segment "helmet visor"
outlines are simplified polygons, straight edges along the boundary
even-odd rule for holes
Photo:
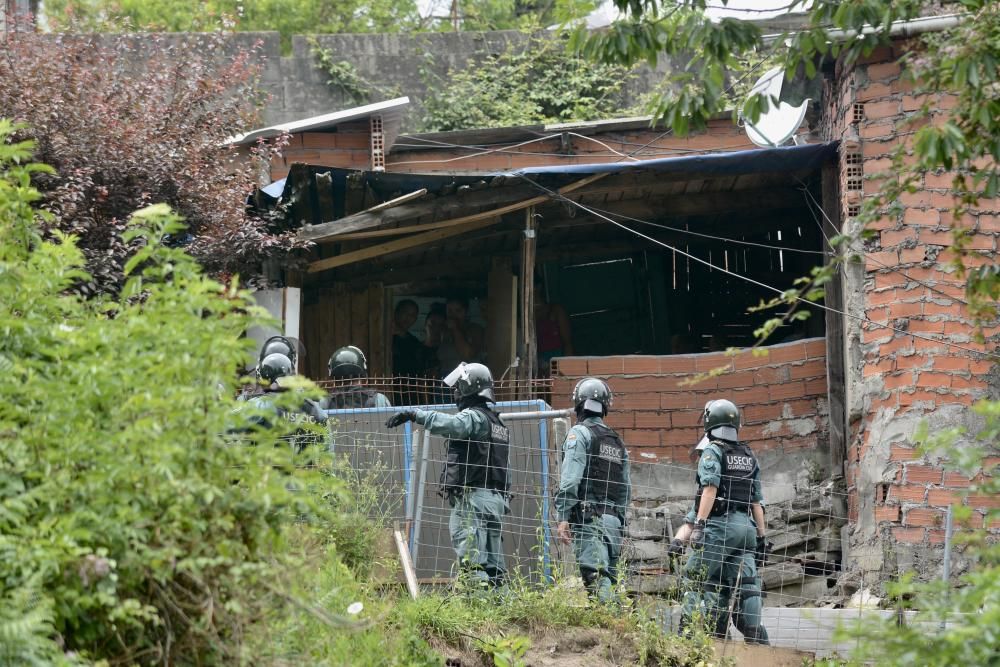
[[[449,387],[454,387],[460,379],[464,378],[468,379],[468,374],[465,362],[461,362],[458,366],[447,375],[442,381]]]

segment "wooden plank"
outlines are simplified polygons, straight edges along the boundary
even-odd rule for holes
[[[368,288],[368,342],[365,352],[368,356],[369,366],[369,375],[374,376],[388,376],[388,369],[385,340],[388,334],[385,319],[386,312],[385,291],[381,283],[371,283]]]
[[[368,290],[364,289],[350,292],[350,318],[350,339],[347,344],[356,346],[362,349],[366,357],[370,354],[370,350],[363,349],[368,343],[368,318],[370,313],[369,309]]]
[[[324,354],[323,358],[324,370],[324,378],[327,374],[325,366],[333,352],[338,348],[348,344],[351,336],[351,302],[350,293],[346,284],[336,283],[334,287],[334,299],[328,312],[332,320],[332,336],[324,339]]]
[[[520,201],[537,193],[537,188],[526,186],[515,186],[466,193],[456,196],[445,197],[429,201],[398,205],[387,210],[372,212],[365,211],[330,222],[305,226],[297,232],[300,238],[319,243],[340,241],[340,237],[348,233],[370,230],[386,225],[405,222],[422,217],[435,217],[441,215],[449,215],[458,210],[504,204]]]
[[[545,194],[509,205],[444,222],[458,226],[433,230],[402,239],[395,240],[310,263],[308,272],[313,273],[354,263],[382,255],[428,244],[491,225],[503,214],[517,211],[548,201],[549,195]],[[605,174],[597,174],[577,181],[560,189],[558,193],[563,194],[574,191],[605,176]]]
[[[427,188],[421,188],[421,189],[405,194],[372,207],[362,213],[374,213],[392,208],[418,199],[427,194]]]
[[[520,366],[520,375],[524,382],[524,392],[519,398],[530,398],[527,390],[530,381],[534,376],[537,363],[534,318],[534,283],[535,249],[537,230],[534,207],[529,207],[525,213],[525,222],[520,271],[521,315],[520,349],[522,350],[522,358]]]
[[[513,362],[516,351],[517,278],[513,274],[512,261],[509,256],[493,256],[488,280],[488,316],[489,326],[486,333],[487,356],[492,374],[497,379],[503,376]]]
[[[415,572],[411,560],[409,549],[404,539],[397,521],[394,525],[393,533],[400,561],[409,593],[415,601],[419,595],[419,589]]]

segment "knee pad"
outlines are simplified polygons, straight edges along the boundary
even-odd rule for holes
[[[586,588],[591,589],[595,585],[598,580],[600,575],[598,571],[590,569],[585,569],[581,568],[581,576]]]

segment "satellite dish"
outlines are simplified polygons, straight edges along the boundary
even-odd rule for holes
[[[747,135],[754,144],[763,147],[777,147],[791,139],[803,122],[808,104],[810,100],[806,99],[797,107],[779,101],[775,106],[775,100],[780,100],[785,71],[779,66],[765,73],[752,87],[750,95],[760,94],[768,99],[769,109],[761,115],[757,122],[753,123],[741,113],[741,119],[744,123]]]

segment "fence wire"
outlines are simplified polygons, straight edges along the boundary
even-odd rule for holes
[[[695,464],[634,456],[630,461],[634,501],[627,514],[619,568],[619,591],[637,598],[662,620],[664,630],[676,630],[684,592],[721,567],[741,573],[739,582],[717,575],[712,580],[724,599],[752,577],[763,594],[763,621],[772,645],[810,651],[822,655],[850,653],[852,645],[834,642],[833,631],[839,624],[871,616],[889,617],[897,612],[878,609],[868,590],[878,590],[880,582],[845,576],[842,570],[849,498],[829,481],[800,479],[778,502],[768,502],[768,479],[764,478],[767,530],[772,549],[755,577],[739,564],[740,547],[704,550],[702,573],[685,572],[691,549],[678,559],[667,554],[670,541],[693,506]],[[360,510],[372,517],[374,527],[402,526],[419,583],[424,586],[446,585],[456,577],[456,558],[449,529],[451,507],[439,490],[447,452],[446,441],[412,422],[393,430],[385,426],[386,419],[400,409],[400,398],[421,399],[404,405],[455,413],[456,408],[442,383],[424,378],[369,379],[362,384],[323,383],[327,391],[361,395],[361,399],[329,403],[330,449],[340,474],[352,476]],[[580,575],[571,548],[557,543],[554,497],[559,487],[561,448],[572,420],[552,414],[549,404],[538,396],[551,397],[545,380],[498,382],[496,410],[501,413],[539,412],[543,415],[510,419],[510,512],[503,517],[502,544],[509,576],[536,585],[571,582]],[[728,618],[740,614],[739,602],[719,609]],[[727,629],[729,638],[742,638],[732,622]],[[729,515],[715,519],[716,528],[729,522]],[[381,404],[373,394],[380,394],[386,399]]]

